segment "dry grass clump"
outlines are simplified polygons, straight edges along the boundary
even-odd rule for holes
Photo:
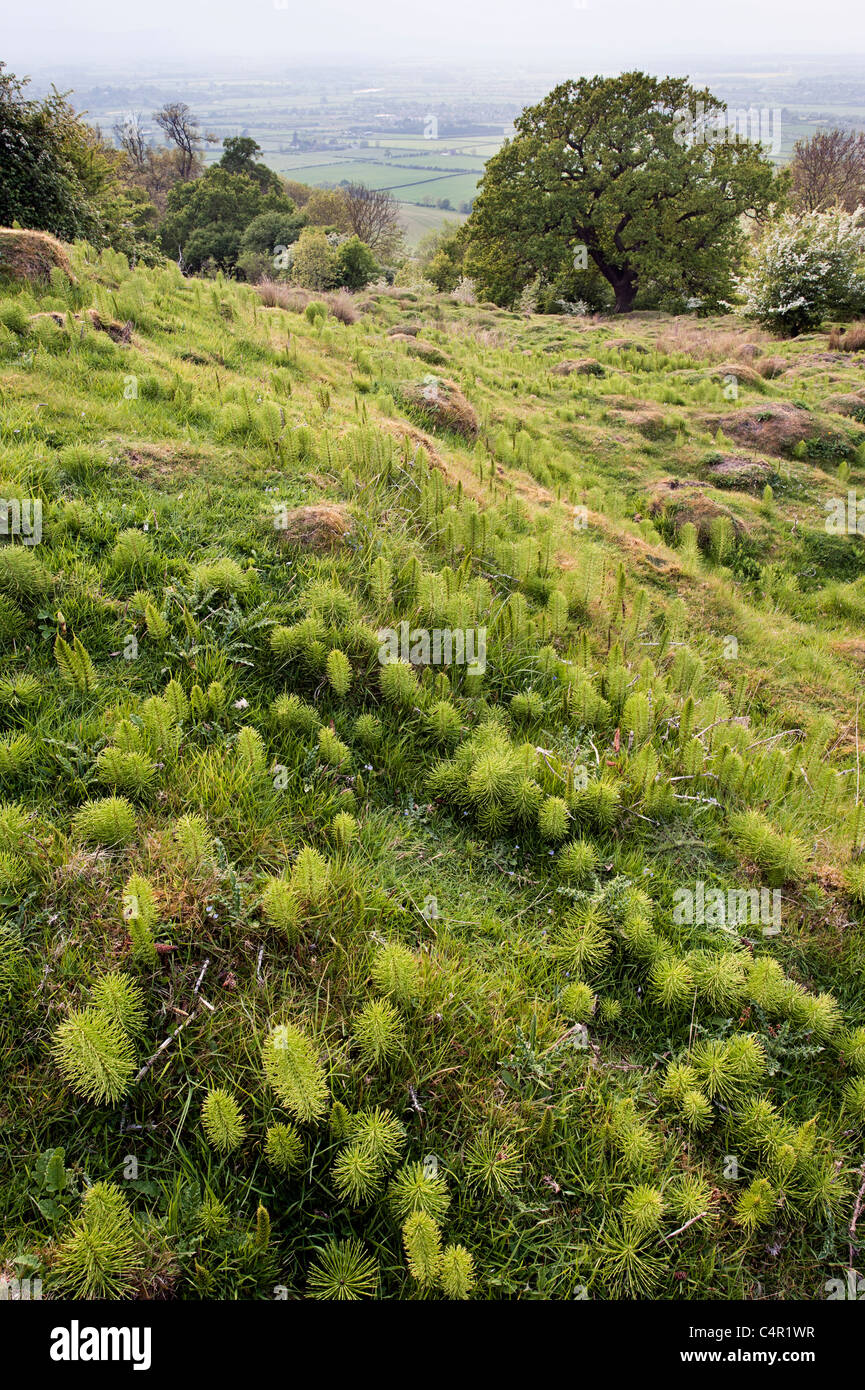
[[[768,342],[768,335],[756,333],[752,325],[744,326],[739,330],[727,329],[723,331],[705,326],[700,326],[692,320],[676,318],[666,331],[659,334],[655,340],[656,349],[669,355],[685,354],[699,361],[721,362],[736,358],[753,358],[761,352],[761,342]]]
[[[552,374],[566,376],[573,374],[603,376],[604,372],[603,366],[594,358],[587,357],[578,359],[564,359],[551,368]]]
[[[35,282],[49,281],[51,269],[59,268],[71,281],[75,281],[66,252],[58,240],[47,232],[4,228],[0,228],[0,274],[5,273],[14,279]]]
[[[789,363],[785,358],[774,356],[763,357],[757,362],[756,369],[764,379],[773,379],[779,376],[788,369]]]
[[[760,364],[755,368],[748,365],[743,361],[727,361],[712,369],[712,377],[717,379],[729,376],[735,377],[737,382],[752,386],[758,389],[763,387],[763,374],[760,369]]]
[[[404,344],[409,354],[433,365],[444,365],[448,360],[443,352],[433,344],[423,339],[415,337],[409,334],[395,333],[390,335],[390,341]]]
[[[471,322],[465,322],[461,319],[450,319],[441,324],[442,331],[452,337],[463,339],[470,339],[482,348],[501,349],[507,345],[507,338],[501,329],[497,327],[484,327],[478,326]]]
[[[856,323],[850,325],[843,334],[839,328],[833,329],[829,337],[829,347],[834,350],[848,352],[865,350],[865,323]]]
[[[264,277],[255,286],[264,307],[279,308],[295,313],[302,313],[311,302],[324,303],[330,314],[342,323],[349,325],[356,323],[359,317],[356,301],[348,291],[343,289],[331,292],[316,294],[299,286]]]
[[[296,313],[302,313],[308,304],[316,298],[311,292],[285,282],[264,278],[255,286],[264,307],[284,309]]]
[[[280,539],[284,544],[301,546],[306,549],[321,552],[331,551],[340,547],[352,530],[352,520],[347,507],[341,504],[316,504],[299,507],[289,511],[284,518],[285,524],[280,527]]]
[[[401,387],[402,400],[433,429],[442,428],[471,439],[476,438],[478,433],[478,420],[474,410],[457,385],[451,381],[430,376],[422,382]]]
[[[95,309],[87,309],[86,314],[95,331],[104,332],[116,343],[126,345],[130,343],[132,335],[132,322],[128,320],[124,323],[111,319],[103,319]]]
[[[327,305],[330,312],[337,320],[347,325],[351,325],[357,322],[360,317],[355,299],[347,290],[341,289],[324,295],[324,301]]]

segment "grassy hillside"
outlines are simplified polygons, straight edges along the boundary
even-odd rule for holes
[[[859,701],[865,648],[863,537],[826,532],[827,504],[865,483],[865,393],[860,355],[818,334],[780,346],[737,322],[650,317],[608,322],[532,318],[394,290],[360,299],[357,321],[263,306],[253,287],[129,269],[121,256],[78,249],[45,289],[7,283],[0,292],[0,495],[42,504],[41,542],[13,537],[0,549],[2,1009],[3,1272],[43,1277],[45,1292],[165,1297],[610,1298],[815,1298],[858,1257],[850,1226],[860,1186],[865,1097]],[[379,628],[486,631],[486,667],[380,664]],[[772,911],[732,922],[727,893],[762,889]],[[720,903],[725,910],[682,913],[683,896]]]

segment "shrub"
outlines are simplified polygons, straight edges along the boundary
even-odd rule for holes
[[[355,1016],[352,1023],[352,1035],[364,1062],[376,1065],[386,1062],[400,1050],[404,1041],[404,1030],[399,1013],[386,998],[368,1001]]]
[[[265,1075],[280,1102],[298,1121],[310,1122],[320,1119],[325,1112],[328,1094],[327,1081],[313,1044],[300,1030],[291,1025],[279,1025],[270,1030],[263,1047],[263,1060]]]
[[[96,1008],[92,1007],[72,1013],[55,1031],[52,1049],[60,1073],[76,1093],[97,1103],[115,1103],[126,1094],[133,1079],[134,1065],[132,1045],[128,1036],[119,1024]]]
[[[414,954],[400,943],[395,942],[384,945],[379,949],[372,966],[372,979],[381,993],[393,998],[401,1005],[406,1006],[416,1001],[420,993],[420,962]]]
[[[52,1271],[52,1284],[58,1295],[76,1299],[118,1299],[128,1296],[134,1279],[141,1269],[140,1243],[136,1226],[125,1196],[113,1183],[98,1182],[87,1188],[83,1196],[79,1218],[60,1244]]]
[[[227,1154],[239,1147],[245,1137],[246,1127],[241,1111],[232,1095],[223,1088],[214,1088],[209,1090],[202,1105],[202,1125],[208,1141],[217,1152]]]
[[[788,214],[767,231],[755,254],[754,264],[742,287],[746,295],[745,312],[773,331],[793,335],[818,326],[828,312],[858,312],[865,306],[865,277],[861,265],[865,239],[862,209],[851,215],[837,210],[796,215]]]
[[[436,1221],[425,1212],[419,1211],[409,1216],[403,1226],[403,1239],[408,1269],[413,1279],[423,1288],[431,1286],[437,1279],[441,1254],[441,1231]]]
[[[77,812],[73,821],[73,831],[76,837],[87,843],[113,847],[128,843],[134,836],[136,829],[135,814],[129,802],[124,797],[108,797],[100,800],[87,802]]]
[[[294,248],[291,270],[292,279],[303,288],[315,291],[329,290],[337,284],[337,256],[324,230],[319,227],[304,227]]]
[[[374,1295],[378,1286],[379,1270],[377,1262],[365,1252],[365,1247],[358,1239],[330,1240],[315,1263],[311,1266],[308,1277],[308,1293],[311,1298],[329,1301],[355,1301]]]
[[[300,1166],[303,1158],[303,1141],[297,1129],[291,1124],[278,1123],[268,1127],[265,1137],[265,1157],[268,1165],[283,1173],[288,1173]]]

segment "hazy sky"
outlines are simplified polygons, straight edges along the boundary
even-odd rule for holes
[[[513,64],[554,61],[577,71],[592,62],[615,68],[669,55],[852,55],[865,53],[865,6],[861,0],[719,0],[712,5],[693,0],[307,0],[69,0],[38,0],[30,5],[0,0],[0,55],[14,72],[32,71],[63,63],[132,68],[156,57],[186,66],[216,58],[257,59],[261,64],[296,66],[299,60],[321,60],[445,58],[460,66],[507,59]]]

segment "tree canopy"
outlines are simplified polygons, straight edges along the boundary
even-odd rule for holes
[[[155,210],[139,190],[124,188],[118,176],[119,154],[105,145],[98,132],[79,116],[61,93],[54,90],[41,101],[27,97],[27,80],[17,78],[0,65],[0,225],[10,226],[14,221],[29,229],[44,230],[66,241],[84,237],[97,245],[110,244],[131,255],[141,255],[152,232],[148,227]]]
[[[244,174],[256,182],[263,193],[275,191],[282,192],[283,187],[279,176],[264,163],[255,158],[263,152],[257,142],[250,137],[228,137],[223,140],[223,153],[218,165],[233,174]]]
[[[808,212],[839,206],[850,213],[865,202],[865,133],[834,128],[830,130],[818,130],[810,138],[796,142],[791,169],[793,193],[797,206]]]
[[[209,261],[221,270],[231,270],[236,263],[245,231],[256,218],[267,212],[294,213],[294,205],[279,186],[263,192],[259,182],[245,173],[234,173],[217,163],[200,178],[188,183],[177,183],[168,195],[166,216],[160,232],[161,245],[166,254],[176,258],[182,255],[183,265],[190,270],[199,270]]]
[[[725,109],[710,92],[693,88],[686,80],[631,72],[613,78],[593,77],[562,83],[517,119],[515,136],[490,160],[465,233],[468,247],[466,266],[484,296],[508,304],[536,277],[561,285],[563,297],[579,299],[583,271],[599,273],[610,286],[617,311],[633,309],[638,293],[650,291],[660,296],[700,297],[715,302],[732,292],[732,278],[742,240],[740,220],[744,213],[763,216],[783,189],[761,147],[718,128]]]

